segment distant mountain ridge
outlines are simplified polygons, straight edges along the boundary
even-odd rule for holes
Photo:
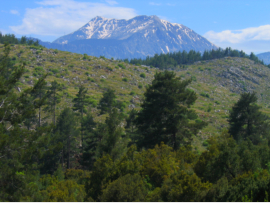
[[[173,23],[160,19],[156,16],[152,16],[138,16],[129,20],[125,20],[109,19],[97,16],[91,20],[85,25],[73,33],[63,36],[57,39],[52,43],[43,43],[43,45],[49,48],[56,48],[64,51],[68,51],[97,56],[103,55],[108,58],[112,57],[121,59],[126,58],[144,58],[149,55],[152,56],[155,54],[187,50],[186,51],[194,50],[202,52],[208,50],[216,49],[219,48],[203,37],[184,25]]]
[[[263,60],[266,65],[269,65],[270,63],[270,52],[264,52],[266,53],[257,54],[256,56],[261,60]]]

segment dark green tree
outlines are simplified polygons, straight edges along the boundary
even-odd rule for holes
[[[174,72],[164,71],[166,72],[156,73],[151,85],[147,89],[144,95],[145,99],[142,105],[141,104],[142,109],[138,114],[136,120],[136,124],[142,137],[140,139],[139,146],[148,148],[154,146],[162,141],[176,149],[182,144],[191,141],[193,135],[196,135],[199,130],[207,124],[204,122],[197,123],[188,121],[197,118],[196,113],[189,107],[196,101],[197,97],[195,92],[186,88],[191,83],[191,79],[182,81],[176,76]]]
[[[39,128],[34,131],[30,131],[23,127],[23,122],[34,115],[36,110],[32,101],[32,97],[31,93],[36,86],[30,88],[18,93],[16,88],[21,77],[25,70],[24,65],[18,66],[14,66],[9,56],[10,48],[6,43],[4,47],[4,52],[0,54],[0,192],[0,201],[20,201],[20,199],[26,192],[28,183],[32,182],[36,179],[38,174],[37,167],[37,161],[42,155],[44,151],[43,147],[46,143],[45,129]]]
[[[115,107],[116,102],[115,98],[116,99],[115,91],[111,89],[108,89],[107,91],[103,93],[103,97],[101,98],[99,103],[98,108],[99,109],[101,110],[100,114],[110,113],[113,107]]]
[[[125,150],[127,146],[128,142],[128,138],[125,136],[123,127],[121,126],[124,118],[123,114],[119,112],[119,110],[115,108],[113,108],[110,113],[105,122],[105,129],[100,132],[96,132],[97,134],[101,134],[102,139],[100,143],[98,143],[97,148],[96,157],[100,157],[104,154],[110,154],[113,159],[115,159],[119,157]]]
[[[126,124],[125,128],[126,132],[130,138],[131,139],[131,143],[129,144],[135,144],[137,142],[137,138],[139,137],[137,133],[136,123],[134,122],[136,122],[136,118],[138,113],[138,111],[134,109],[132,109],[129,113],[129,115],[126,120]]]
[[[26,36],[22,36],[20,42],[22,44],[26,44],[27,40]]]
[[[101,141],[101,137],[100,140],[98,136],[95,132],[94,128],[96,127],[96,123],[94,121],[93,117],[89,111],[86,116],[82,118],[82,129],[83,135],[85,139],[85,143],[81,143],[83,144],[83,148],[84,150],[81,159],[81,164],[89,169],[92,168],[94,160],[95,160],[95,153],[97,144]],[[97,131],[101,130],[98,128],[101,126],[98,126]],[[104,126],[102,126],[102,129],[104,129]]]
[[[58,117],[56,129],[58,130],[55,132],[59,133],[59,141],[62,142],[63,146],[62,153],[62,164],[63,166],[65,161],[66,163],[67,170],[71,168],[71,157],[75,157],[73,156],[77,153],[78,146],[77,139],[78,135],[78,131],[76,128],[77,124],[76,120],[76,116],[73,111],[69,108],[65,108],[61,113],[59,117]]]
[[[47,74],[46,74],[42,76],[41,76],[35,84],[35,85],[31,92],[33,99],[35,107],[38,108],[38,125],[40,128],[41,124],[41,113],[42,109],[41,109],[43,105],[45,105],[46,100],[48,97],[48,92],[46,87],[47,81],[46,83],[45,79],[47,76]]]
[[[80,115],[81,121],[81,140],[82,152],[83,150],[83,144],[84,140],[83,133],[83,128],[82,124],[83,116],[84,112],[86,112],[86,105],[90,104],[89,103],[87,99],[89,99],[89,96],[87,96],[87,90],[82,84],[79,89],[79,91],[76,95],[76,96],[73,100],[74,105],[73,108],[74,111],[78,111]]]
[[[60,103],[61,101],[60,97],[58,93],[58,91],[62,90],[61,86],[55,79],[51,84],[51,86],[48,92],[48,95],[47,106],[44,110],[48,112],[52,113],[53,117],[53,124],[56,125],[56,105]]]
[[[260,111],[261,107],[256,104],[257,98],[254,92],[252,93],[245,93],[241,94],[240,99],[236,102],[231,111],[228,119],[229,125],[229,132],[237,142],[238,141],[250,139],[254,144],[258,144],[264,138],[269,138],[270,127],[269,122],[269,117],[261,112]]]

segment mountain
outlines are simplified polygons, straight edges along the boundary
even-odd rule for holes
[[[108,58],[112,57],[121,59],[128,58],[144,58],[149,55],[152,56],[157,53],[164,53],[187,50],[185,51],[193,50],[202,52],[206,50],[216,49],[219,48],[189,28],[181,24],[173,23],[160,19],[156,16],[138,16],[129,20],[107,19],[99,16],[94,18],[85,25],[73,33],[63,36],[57,39],[52,43],[40,43],[49,48],[53,48],[65,51],[69,51],[83,54],[84,53],[95,56],[104,56]]]
[[[269,65],[270,63],[270,52],[264,52],[266,53],[257,54],[257,57],[261,60],[263,60],[265,64]]]

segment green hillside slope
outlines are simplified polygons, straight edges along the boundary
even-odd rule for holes
[[[26,88],[30,86],[43,74],[48,73],[47,81],[49,85],[55,79],[65,87],[61,93],[62,99],[57,108],[58,116],[63,107],[72,106],[72,100],[78,91],[80,84],[88,88],[88,92],[91,99],[92,107],[92,111],[96,121],[104,121],[106,115],[98,116],[98,111],[96,106],[104,91],[110,87],[116,91],[117,99],[125,102],[126,111],[136,108],[140,108],[140,103],[143,99],[143,95],[146,85],[151,83],[154,77],[155,72],[161,71],[157,69],[143,66],[138,66],[115,60],[71,53],[39,47],[23,45],[12,45],[10,55],[13,61],[18,65],[22,62],[26,62],[26,67],[27,71],[21,79],[18,90]],[[206,121],[210,124],[200,132],[198,137],[194,141],[195,146],[201,149],[203,141],[213,135],[218,135],[222,129],[227,127],[227,120],[231,106],[239,99],[239,93],[247,91],[256,91],[259,99],[259,104],[263,106],[263,111],[270,114],[270,107],[268,103],[270,96],[269,89],[270,69],[246,58],[228,57],[226,58],[200,62],[185,66],[182,68],[178,67],[169,70],[174,70],[178,76],[184,79],[192,77],[193,81],[189,88],[195,91],[199,95],[194,107],[201,119]],[[44,111],[43,113],[43,123],[50,118]],[[0,44],[0,52],[1,54],[5,45]]]

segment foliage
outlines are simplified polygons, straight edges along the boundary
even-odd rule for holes
[[[76,119],[75,115],[71,109],[69,108],[65,108],[61,113],[59,117],[58,118],[56,128],[56,132],[58,135],[58,140],[62,142],[63,144],[63,148],[61,154],[61,161],[63,166],[65,161],[66,163],[67,170],[71,168],[71,160],[72,154],[78,150],[77,144],[77,140],[76,139],[78,135],[78,131],[76,128]]]
[[[159,54],[156,54],[152,57],[147,56],[145,59],[135,59],[135,58],[130,60],[129,63],[137,65],[144,65],[157,67],[160,69],[165,69],[169,67],[176,67],[177,65],[190,64],[199,61],[218,59],[226,57],[241,57],[248,58],[256,62],[256,63],[260,63],[263,64],[263,61],[260,61],[257,56],[256,56],[252,52],[249,57],[245,52],[236,50],[232,50],[231,48],[222,49],[220,48],[216,50],[212,49],[211,51],[205,50],[203,54],[201,56],[201,53],[193,50],[191,50],[187,53],[186,51],[172,52],[166,54],[162,53],[158,55]]]
[[[102,139],[100,143],[98,143],[97,148],[96,157],[100,157],[104,154],[110,154],[113,159],[115,159],[119,157],[125,150],[127,145],[127,138],[123,133],[123,128],[121,127],[121,123],[123,120],[123,116],[121,113],[120,114],[116,108],[113,108],[109,115],[110,116],[106,118],[105,124],[106,122],[105,129],[101,131],[103,132],[97,132],[100,133],[104,133],[101,135]]]
[[[102,195],[99,199],[103,202],[111,202],[109,201],[118,202],[127,202],[136,201],[136,202],[140,201],[144,201],[145,197],[146,196],[148,192],[145,184],[143,180],[139,174],[137,174],[131,175],[130,173],[119,178],[111,183],[102,191]]]
[[[197,99],[196,93],[186,88],[191,82],[191,80],[180,81],[182,80],[176,77],[175,73],[166,71],[162,73],[156,73],[155,78],[145,92],[145,99],[142,105],[141,104],[142,109],[138,114],[136,121],[136,124],[142,137],[139,140],[139,146],[152,147],[162,141],[171,146],[175,149],[179,148],[181,144],[188,143],[192,140],[192,136],[197,134],[199,130],[207,124],[205,122],[197,123],[192,123],[189,121],[197,118],[196,113],[189,108]]]
[[[85,197],[85,195],[84,186],[82,185],[77,184],[75,181],[69,180],[65,180],[67,181],[61,181],[51,185],[47,189],[40,192],[43,197],[43,201],[48,202],[72,202],[83,201]]]
[[[234,138],[234,139],[238,141],[250,139],[255,145],[262,141],[263,138],[269,138],[269,132],[270,128],[269,121],[269,117],[258,110],[262,107],[258,107],[256,103],[257,99],[255,93],[243,93],[238,101],[233,107],[228,120],[230,127],[229,132]]]

